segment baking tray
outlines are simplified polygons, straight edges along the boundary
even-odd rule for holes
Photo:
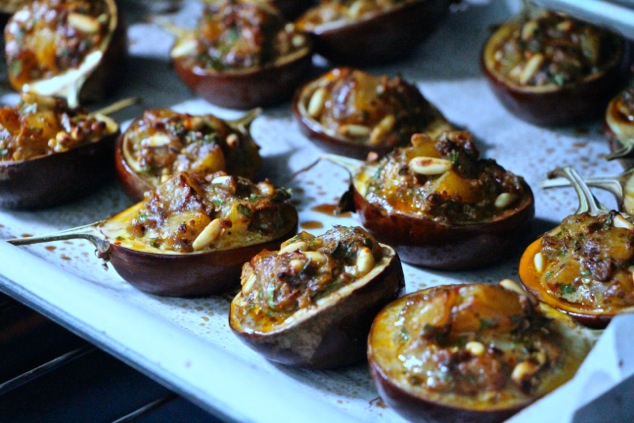
[[[290,368],[270,363],[238,341],[229,330],[227,319],[230,295],[195,299],[163,298],[144,294],[134,289],[94,257],[94,248],[85,241],[69,241],[18,248],[0,241],[0,289],[31,306],[215,414],[229,420],[261,422],[404,421],[379,399],[365,364],[330,371],[312,371]],[[456,125],[474,133],[483,157],[490,157],[526,179],[536,192],[536,219],[529,237],[517,240],[516,248],[509,258],[489,268],[466,272],[430,271],[403,265],[408,292],[439,284],[476,281],[495,282],[503,278],[516,278],[519,255],[528,242],[551,228],[576,209],[576,199],[571,189],[540,191],[539,185],[547,171],[562,165],[574,165],[581,174],[614,174],[621,171],[618,165],[601,159],[607,150],[599,123],[590,123],[569,128],[543,129],[515,119],[499,105],[484,81],[479,68],[479,53],[491,27],[505,19],[510,13],[506,2],[476,3],[455,9],[441,27],[409,60],[393,65],[368,69],[372,73],[398,74],[418,84],[422,92]],[[322,152],[301,135],[288,103],[266,110],[251,126],[264,158],[263,176],[292,189],[302,225],[317,235],[335,224],[357,225],[355,215],[334,216],[330,211],[349,184],[346,172],[329,163],[322,163],[292,178],[294,172],[314,162]],[[129,13],[130,61],[123,87],[113,94],[117,97],[139,96],[145,103],[116,116],[124,122],[141,114],[144,108],[167,107],[193,113],[212,113],[231,119],[245,112],[222,110],[192,96],[174,74],[167,59],[172,37],[158,26],[147,22],[142,3],[122,3]],[[632,373],[631,354],[621,354],[628,349],[614,340],[631,339],[634,324],[628,315],[613,322],[584,367],[584,382],[569,384],[527,409],[525,413],[569,418],[577,408],[601,394]],[[82,200],[62,207],[39,211],[0,211],[0,239],[41,234],[100,220],[132,204],[115,180],[111,184]],[[199,6],[193,1],[183,1],[180,13],[165,17],[180,25],[193,25]],[[2,102],[16,101],[16,96],[4,88]],[[614,206],[614,199],[602,195],[601,200]],[[520,421],[534,421],[520,414],[515,418]],[[595,381],[597,371],[604,376],[600,384]],[[585,387],[576,397],[570,392]]]

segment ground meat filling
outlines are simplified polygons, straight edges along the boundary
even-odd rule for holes
[[[19,87],[32,81],[50,78],[72,68],[77,68],[83,61],[87,54],[100,47],[108,33],[111,16],[108,9],[103,1],[71,0],[46,0],[30,2],[28,7],[16,12],[5,29],[6,51],[9,78],[13,86]]]
[[[224,121],[212,115],[195,116],[166,109],[157,109],[144,112],[143,117],[134,121],[125,134],[124,143],[124,152],[127,163],[136,172],[146,176],[165,180],[171,175],[186,171],[203,175],[219,171],[226,171],[232,174],[248,177],[253,177],[260,163],[259,148],[247,133],[233,128]]]
[[[5,106],[0,109],[0,162],[22,161],[67,151],[80,146],[102,140],[105,136],[110,135],[110,130],[105,122],[89,114],[86,110],[78,108],[74,109],[69,108],[64,100],[46,97],[38,97],[25,93],[21,103],[16,106]]]
[[[621,41],[617,36],[600,28],[574,19],[568,16],[548,11],[531,11],[523,14],[510,36],[495,54],[495,69],[520,86],[566,85],[584,80],[592,75],[601,71],[614,62],[615,52],[620,51]]]
[[[251,308],[250,313],[255,316],[282,321],[296,311],[314,306],[318,300],[366,275],[383,258],[383,249],[370,233],[359,227],[337,226],[318,237],[302,232],[284,243],[279,252],[264,251],[256,256],[243,268],[242,286],[242,294]]]
[[[415,134],[412,138],[412,147],[398,148],[378,162],[377,169],[368,182],[366,200],[389,211],[425,217],[448,224],[475,223],[485,221],[505,213],[528,195],[521,178],[499,166],[494,160],[480,159],[478,151],[469,132],[444,132],[438,139],[433,139],[425,134]]]
[[[198,55],[185,59],[191,61],[190,65],[215,70],[247,69],[259,67],[275,62],[279,58],[290,54],[306,46],[305,40],[301,37],[295,37],[297,33],[285,29],[285,23],[282,17],[264,4],[259,5],[254,2],[238,0],[227,0],[205,5],[204,13],[197,32]]]
[[[543,236],[541,252],[545,260],[541,281],[552,294],[566,301],[599,310],[634,305],[634,282],[632,276],[634,267],[634,225],[622,214],[614,211],[596,216],[584,213],[566,217],[557,230]]]
[[[181,173],[167,180],[153,191],[146,193],[145,202],[128,228],[128,233],[134,238],[152,247],[166,251],[183,252],[190,252],[208,249],[223,249],[261,242],[289,226],[279,207],[291,196],[287,191],[274,187],[270,182],[266,181],[255,184],[244,178],[227,175],[221,171],[204,178],[195,174]]]
[[[404,81],[401,77],[375,76],[349,68],[336,68],[320,78],[321,83],[312,95],[308,109],[309,115],[327,129],[353,142],[379,146],[403,145],[408,143],[412,134],[419,132],[427,132],[433,124],[443,123],[448,130],[449,125],[435,107],[430,104],[415,86]]]
[[[297,23],[299,27],[306,30],[310,30],[320,25],[336,21],[356,21],[368,18],[378,14],[387,12],[404,4],[410,3],[416,0],[322,0],[318,6],[308,11],[298,19]]]
[[[458,396],[481,397],[486,402],[492,403],[513,397],[528,398],[540,383],[541,374],[558,366],[562,356],[557,333],[550,330],[550,321],[535,311],[534,305],[526,298],[497,286],[478,284],[470,286],[439,287],[423,295],[410,297],[400,312],[395,327],[398,338],[395,346],[399,349],[395,354],[399,361],[408,383],[440,393],[450,393]]]

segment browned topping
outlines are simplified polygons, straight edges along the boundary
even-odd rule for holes
[[[240,128],[234,128],[221,119],[211,115],[198,116],[175,112],[167,109],[147,110],[143,117],[133,122],[124,135],[124,153],[127,163],[134,171],[149,177],[165,179],[174,174],[184,171],[198,173],[203,175],[223,170],[233,174],[249,177],[254,177],[260,164],[259,148],[246,131]]]
[[[581,81],[596,73],[600,72],[613,63],[616,52],[620,51],[621,41],[617,36],[599,28],[574,19],[565,15],[547,11],[533,11],[522,14],[509,37],[500,45],[495,53],[493,66],[497,71],[517,84],[523,86],[565,85]]]
[[[21,103],[16,106],[7,106],[0,108],[0,162],[9,161],[21,161],[67,151],[79,146],[99,141],[111,133],[112,129],[108,127],[107,123],[89,114],[84,109],[70,109],[64,100],[30,95],[24,95]]]
[[[466,132],[445,132],[436,140],[424,134],[417,134],[412,137],[412,147],[398,148],[378,162],[376,172],[370,176],[365,197],[370,202],[377,204],[383,208],[402,213],[428,217],[438,221],[449,223],[468,223],[484,221],[505,212],[529,194],[522,184],[522,179],[507,171],[492,160],[481,159],[470,134]]]
[[[317,26],[331,22],[340,21],[356,21],[369,18],[378,14],[384,13],[415,0],[322,0],[319,5],[309,10],[297,20],[298,27],[304,30],[310,30]]]
[[[250,308],[249,313],[256,319],[263,319],[270,323],[283,321],[290,315],[298,310],[313,307],[319,299],[350,284],[369,273],[383,256],[383,249],[371,234],[359,227],[337,226],[318,237],[303,232],[285,242],[279,252],[264,251],[256,256],[243,268],[242,283],[242,294]]]
[[[408,143],[412,134],[419,132],[427,132],[439,125],[448,130],[450,126],[438,110],[425,99],[416,86],[406,82],[401,77],[375,76],[349,68],[336,68],[318,79],[318,86],[310,95],[305,106],[307,114],[322,125],[328,130],[356,143],[378,146],[390,146]]]
[[[188,252],[207,249],[225,249],[259,242],[289,227],[289,223],[284,219],[288,216],[279,209],[289,197],[288,191],[276,188],[268,181],[255,184],[244,178],[229,176],[221,171],[204,178],[195,174],[181,173],[167,180],[153,191],[146,193],[145,203],[127,229],[132,238],[152,247],[167,251]]]
[[[42,80],[59,74],[69,69],[76,68],[81,64],[86,55],[100,46],[108,33],[111,16],[108,9],[103,1],[73,0],[45,0],[31,2],[13,16],[5,28],[6,50],[9,78],[13,86],[18,87],[35,80]]]
[[[634,226],[631,222],[631,218],[614,211],[609,213],[594,216],[584,213],[567,217],[557,229],[543,236],[541,246],[541,251],[536,257],[542,262],[540,268],[536,265],[541,282],[550,293],[568,302],[598,310],[630,306],[634,305]]]
[[[304,36],[287,27],[282,17],[270,8],[256,2],[241,0],[226,0],[217,2],[206,4],[196,35],[197,48],[195,54],[185,58],[193,66],[218,70],[237,69],[245,69],[264,66],[274,62],[279,58],[290,54],[306,47],[307,41]]]

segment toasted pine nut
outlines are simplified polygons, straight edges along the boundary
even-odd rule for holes
[[[305,251],[307,252],[303,252],[304,256],[305,256],[313,263],[319,266],[320,265],[325,264],[327,260],[327,258],[323,253],[317,252]]]
[[[411,142],[413,146],[418,146],[432,141],[431,137],[428,134],[424,133],[416,133],[411,136]]]
[[[166,181],[170,178],[170,175],[166,174],[162,174],[164,175],[161,175],[160,182],[162,183]]]
[[[511,375],[512,380],[518,384],[522,384],[526,380],[532,377],[536,373],[539,368],[537,364],[530,362],[525,361],[517,364],[514,368]]]
[[[634,225],[620,214],[616,214],[615,218],[614,216],[613,224],[615,228],[622,228],[632,230],[634,229]]]
[[[525,41],[529,40],[533,35],[538,28],[538,24],[537,21],[533,20],[529,20],[522,26],[521,33],[521,39]]]
[[[216,218],[209,223],[198,236],[194,241],[192,245],[195,251],[200,251],[208,246],[218,238],[221,232],[222,228],[222,219]]]
[[[228,181],[231,180],[232,176],[228,175],[223,175],[225,176],[220,176],[213,179],[211,182],[212,185],[220,185],[224,184]]]
[[[422,175],[430,176],[443,174],[448,171],[452,168],[452,164],[449,160],[437,158],[430,157],[418,156],[410,160],[408,165],[411,170],[416,173]]]
[[[535,75],[541,66],[544,60],[544,56],[541,54],[536,54],[530,58],[522,70],[519,76],[519,81],[521,84],[525,84],[529,82],[531,78]]]
[[[352,124],[346,124],[341,126],[338,130],[339,134],[341,135],[358,138],[365,137],[369,136],[371,131],[369,127],[364,125]]]
[[[541,273],[544,269],[544,258],[542,253],[538,252],[534,257],[534,264],[537,271]]]
[[[394,115],[387,115],[371,130],[370,136],[369,143],[373,145],[379,144],[384,135],[388,133],[393,129],[396,122]]]
[[[306,242],[302,241],[298,241],[291,243],[284,246],[278,251],[278,255],[281,254],[288,253],[296,251],[300,251],[305,249],[308,247],[307,246]]]
[[[362,247],[357,256],[356,263],[356,269],[357,277],[361,277],[367,274],[374,268],[375,264],[375,260],[371,250],[367,247]]]
[[[171,139],[166,135],[161,133],[156,133],[149,138],[145,140],[145,144],[146,144],[151,147],[161,147],[167,145],[171,143]]]
[[[99,22],[94,18],[90,16],[78,13],[70,13],[68,16],[68,24],[75,29],[84,33],[91,34],[98,32],[100,28]]]
[[[305,261],[298,259],[292,259],[289,263],[290,268],[296,273],[298,273],[305,267],[306,263]]]
[[[505,209],[515,202],[517,199],[517,195],[509,193],[502,193],[500,194],[499,194],[494,203],[495,208],[500,209],[500,210]]]
[[[234,148],[238,146],[239,142],[239,138],[237,134],[233,133],[232,133],[227,136],[226,141],[228,147],[233,149]]]
[[[242,288],[241,290],[244,295],[247,295],[252,289],[257,279],[256,275],[252,272],[247,279],[242,283]]]
[[[319,117],[325,105],[327,92],[326,88],[322,87],[318,87],[313,93],[309,101],[308,106],[307,112],[310,117],[315,118]]]
[[[470,341],[465,345],[465,349],[469,352],[474,356],[479,357],[483,355],[485,351],[485,346],[480,342],[474,341]]]
[[[526,295],[526,291],[525,291],[521,288],[517,282],[511,279],[504,279],[499,282],[499,285],[508,290],[511,291],[515,292],[521,295]]]
[[[561,31],[567,32],[571,30],[573,26],[573,25],[572,21],[568,20],[564,20],[556,25],[556,28]]]

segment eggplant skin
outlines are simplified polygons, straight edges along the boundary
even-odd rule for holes
[[[328,297],[328,302],[310,311],[290,324],[283,324],[278,328],[266,333],[252,330],[236,317],[236,308],[247,307],[240,292],[232,301],[229,318],[229,324],[232,331],[248,346],[272,361],[286,365],[314,369],[330,369],[353,364],[362,361],[366,356],[367,338],[373,319],[383,307],[400,296],[405,286],[403,271],[398,255],[394,252],[381,271],[346,295],[340,296],[337,292]]]
[[[511,252],[516,245],[520,244],[534,216],[535,210],[533,194],[528,184],[523,183],[528,196],[512,211],[492,220],[468,225],[445,225],[432,220],[394,213],[390,213],[370,203],[351,185],[349,192],[353,194],[354,207],[364,228],[376,236],[379,241],[393,246],[398,252],[403,262],[414,265],[444,270],[460,270],[481,267],[497,262]]]
[[[211,251],[198,253],[166,254],[149,253],[119,246],[111,242],[110,249],[103,258],[109,260],[119,275],[134,287],[146,293],[159,296],[190,297],[197,297],[218,294],[230,291],[239,287],[242,265],[263,249],[278,249],[282,242],[297,233],[298,219],[296,210],[290,205],[280,212],[287,215],[290,223],[289,229],[267,242],[227,250]]]
[[[448,14],[451,0],[419,0],[371,18],[333,28],[323,29],[318,26],[309,32],[314,36],[316,52],[335,63],[357,66],[376,65],[397,61],[405,58],[412,53],[418,45],[431,35]]]
[[[425,401],[404,391],[393,383],[373,359],[371,349],[368,357],[370,373],[381,398],[398,413],[413,422],[427,422],[466,423],[470,422],[487,423],[495,423],[505,421],[524,407],[517,407],[505,409],[487,411],[471,410],[455,408],[442,404],[437,404],[430,401]]]
[[[494,72],[488,64],[490,60],[489,44],[506,32],[510,31],[509,23],[502,25],[487,41],[482,50],[480,63],[482,71],[493,93],[506,109],[520,119],[539,126],[559,126],[599,119],[611,98],[617,93],[626,82],[629,74],[628,67],[632,57],[630,43],[622,40],[614,65],[604,70],[602,75],[552,90],[544,91],[534,91],[529,87],[521,89],[510,84],[502,77]]]
[[[113,163],[115,142],[119,134],[119,132],[109,135],[97,142],[83,145],[63,153],[58,153],[18,162],[0,162],[0,208],[13,209],[42,209],[64,204],[93,192],[115,176]]]
[[[275,105],[290,99],[296,89],[310,73],[312,65],[312,54],[308,53],[284,64],[263,66],[254,70],[245,71],[223,72],[202,69],[197,67],[193,68],[186,66],[181,59],[173,59],[173,65],[177,74],[193,93],[211,103],[223,107],[237,109],[245,109]]]

